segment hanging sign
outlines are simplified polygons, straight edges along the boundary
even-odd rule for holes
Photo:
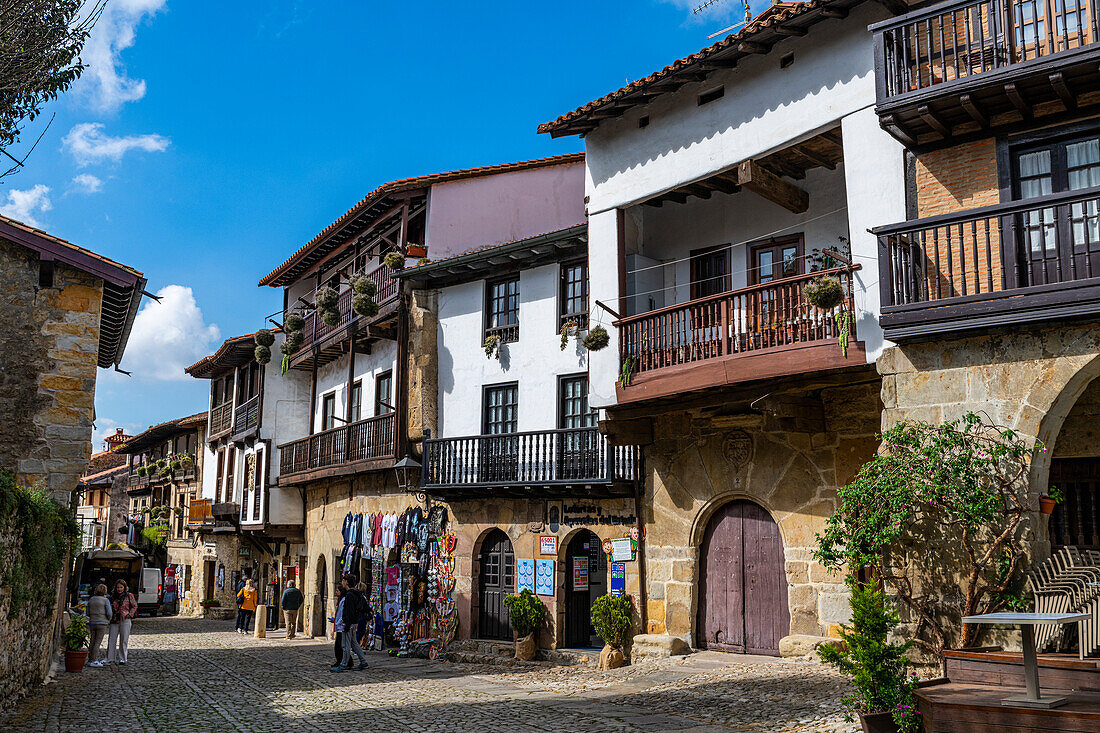
[[[635,560],[635,549],[636,545],[631,537],[622,537],[618,538],[611,538],[609,541],[611,545],[610,560],[618,562]]]
[[[535,591],[537,595],[554,596],[554,560],[546,560],[540,559],[536,560]]]
[[[540,554],[547,555],[557,555],[557,537],[554,535],[542,535],[540,538]]]
[[[519,559],[517,562],[516,592],[520,593],[524,590],[530,590],[533,594],[535,591],[535,561],[532,559]]]
[[[626,567],[625,562],[612,562],[609,566],[610,577],[609,588],[609,595],[613,597],[622,597],[625,593],[625,583]]]
[[[589,561],[588,557],[573,557],[573,590],[578,591],[588,590],[589,584]]]

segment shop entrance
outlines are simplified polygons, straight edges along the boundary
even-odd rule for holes
[[[327,636],[328,612],[328,585],[325,555],[321,554],[318,559],[317,579],[320,610],[319,629],[319,633],[314,632],[316,636]]]
[[[512,545],[506,534],[498,529],[494,529],[485,537],[480,554],[478,636],[484,639],[512,640],[512,631],[507,609],[503,603],[504,597],[516,593],[515,578],[515,561]]]
[[[215,588],[215,576],[216,572],[215,561],[211,560],[206,560],[203,564],[203,596],[201,600],[208,600],[214,598]]]
[[[564,646],[576,648],[598,648],[603,646],[603,642],[596,634],[591,622],[591,611],[594,600],[607,592],[606,561],[599,538],[590,530],[582,530],[575,535],[568,545],[566,555],[566,606]]]
[[[783,546],[778,526],[765,509],[750,501],[738,500],[723,506],[710,520],[700,550],[700,584],[697,623],[697,641],[700,648],[740,653],[778,655],[779,640],[788,634],[790,626]]]

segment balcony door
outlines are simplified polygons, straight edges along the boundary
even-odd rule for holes
[[[518,382],[486,387],[483,394],[483,436],[479,453],[479,479],[480,483],[511,482],[518,480],[518,438],[513,436],[518,430]]]
[[[558,469],[555,473],[556,479],[577,480],[598,476],[600,458],[599,451],[600,446],[598,433],[594,430],[597,420],[597,413],[588,407],[588,378],[585,374],[562,377],[559,381],[559,430],[559,454]]]
[[[1062,207],[1061,215],[1052,207],[1037,208],[1018,215],[1019,245],[1017,255],[1023,266],[1019,269],[1023,286],[1063,282],[1100,276],[1100,201],[1096,198]],[[1093,135],[1087,138],[1047,143],[1018,150],[1013,161],[1014,195],[1020,200],[1100,186],[1100,136]]]
[[[753,285],[764,285],[779,280],[800,275],[804,273],[803,240],[802,233],[780,238],[773,238],[749,245],[750,260],[749,283]],[[749,329],[751,333],[767,335],[768,342],[761,346],[778,345],[773,338],[782,324],[791,322],[797,313],[801,304],[801,297],[798,289],[760,288],[747,297]]]

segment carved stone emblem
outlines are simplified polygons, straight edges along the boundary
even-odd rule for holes
[[[723,452],[728,463],[733,470],[740,470],[748,464],[752,457],[753,444],[751,436],[744,430],[734,430],[726,435],[723,445]]]

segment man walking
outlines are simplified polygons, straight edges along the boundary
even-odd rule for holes
[[[359,663],[358,670],[366,669],[367,665],[364,653],[357,640],[355,631],[359,620],[367,611],[368,602],[363,593],[356,589],[359,579],[355,573],[345,573],[341,579],[341,587],[344,591],[345,595],[343,620],[344,624],[344,631],[342,638],[344,654],[340,666],[344,669],[350,669],[352,653],[358,658]]]
[[[294,639],[296,634],[297,615],[304,601],[303,594],[295,586],[295,581],[287,580],[287,586],[282,595],[280,604],[283,611],[284,620],[286,625],[286,639]]]

